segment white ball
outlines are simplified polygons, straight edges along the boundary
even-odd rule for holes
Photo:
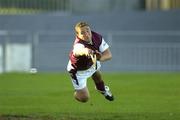
[[[76,56],[81,56],[86,55],[86,57],[89,53],[89,49],[84,46],[85,45],[80,44],[76,44],[73,49],[73,54]]]
[[[36,74],[37,73],[37,69],[35,68],[31,68],[30,71],[31,74]]]
[[[88,48],[75,48],[77,49],[73,49],[75,50],[73,51],[75,55],[80,56],[86,55],[86,57],[89,53],[89,52]]]

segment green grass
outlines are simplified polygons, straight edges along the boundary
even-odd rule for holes
[[[91,96],[90,100],[86,103],[79,103],[73,98],[73,94],[74,90],[68,75],[64,73],[55,74],[45,73],[34,74],[36,75],[28,74],[13,73],[9,74],[0,74],[0,120],[176,120],[180,119],[180,73],[128,73],[104,73],[103,77],[106,83],[110,86],[113,93],[115,97],[115,101],[111,102],[107,101],[104,97],[95,90],[93,82],[90,78],[88,81],[88,86]]]

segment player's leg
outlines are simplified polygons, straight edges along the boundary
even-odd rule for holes
[[[87,102],[89,99],[89,92],[87,87],[85,87],[85,88],[77,90],[75,90],[74,95],[75,99],[81,102]]]
[[[105,91],[105,87],[104,82],[102,79],[101,73],[98,69],[92,76],[92,78],[96,86],[96,89],[100,91]]]
[[[85,77],[80,76],[76,74],[75,73],[73,77],[71,74],[71,79],[75,90],[74,95],[75,99],[81,102],[87,102],[90,96],[89,97],[89,92],[86,84],[87,82],[87,78]]]
[[[114,99],[114,98],[109,88],[109,87],[104,85],[104,81],[102,79],[101,73],[98,69],[92,76],[92,80],[93,79],[96,86],[96,89],[102,93],[105,97],[107,99],[110,101],[113,101]]]
[[[87,86],[86,88],[86,84],[87,78],[88,76],[81,74],[80,74],[76,71],[72,69],[73,67],[72,68],[71,63],[69,60],[67,67],[67,71],[69,72],[73,86],[75,90],[74,95],[75,99],[81,102],[87,102],[89,98],[89,92]]]
[[[73,86],[75,90],[74,95],[75,99],[81,102],[87,102],[90,96],[89,93],[87,86],[87,80],[88,76],[85,74],[81,74],[83,73],[76,71],[78,72],[73,72],[73,70],[72,70],[69,72],[70,74]],[[85,71],[84,73],[86,73]]]

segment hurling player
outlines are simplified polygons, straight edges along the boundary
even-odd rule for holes
[[[67,70],[70,74],[73,86],[75,90],[74,96],[76,100],[80,101],[81,102],[87,102],[89,98],[89,92],[87,86],[87,80],[90,76],[92,78],[95,84],[95,88],[108,100],[113,102],[114,98],[108,86],[106,86],[102,78],[100,70],[101,65],[100,62],[103,62],[111,59],[112,57],[111,50],[110,52],[109,46],[105,41],[101,35],[91,30],[90,26],[85,22],[78,22],[75,26],[75,31],[76,37],[73,46],[72,50],[70,52],[69,57],[69,61],[67,66]]]

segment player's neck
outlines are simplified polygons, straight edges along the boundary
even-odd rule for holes
[[[92,39],[88,40],[87,39],[88,44],[92,44],[91,45],[93,44]]]
[[[92,45],[93,44],[92,40],[82,40],[85,41],[87,43]]]
[[[77,36],[78,40],[80,40],[92,45],[93,44],[92,39],[85,40],[80,38]]]

